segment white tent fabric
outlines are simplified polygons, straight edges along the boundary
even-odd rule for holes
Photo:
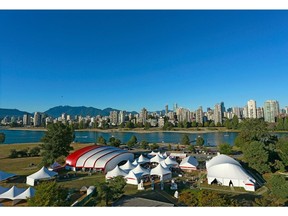
[[[165,158],[160,157],[157,153],[157,155],[150,159],[150,162],[156,163],[160,163],[165,160],[163,159]]]
[[[127,175],[127,172],[126,172],[120,168],[119,168],[118,164],[113,170],[107,172],[107,174],[105,176],[106,179],[110,179],[118,176],[123,176],[123,177]]]
[[[164,181],[170,179],[171,179],[172,175],[171,171],[167,168],[166,169],[162,167],[164,166],[160,165],[162,164],[158,164],[155,168],[151,169],[150,174],[151,175],[155,175],[160,176],[160,178]]]
[[[221,185],[228,186],[242,187],[246,190],[253,191],[255,191],[255,183],[256,183],[255,179],[250,176],[243,168],[238,161],[228,156],[224,155],[219,155],[206,162],[208,184],[211,184],[216,183]]]
[[[196,170],[198,165],[198,162],[195,157],[189,156],[185,158],[181,161],[180,166],[179,164],[180,169],[185,170]]]
[[[92,193],[93,193],[94,189],[95,191],[95,186],[89,186],[89,188],[88,188],[86,193],[87,195],[87,196]]]
[[[138,164],[137,167],[135,167],[132,171],[136,174],[140,174],[141,176],[148,175],[150,174],[149,170],[146,169],[140,166],[142,165]]]
[[[1,194],[0,195],[0,200],[7,199],[14,200],[15,198],[16,197],[22,193],[27,189],[23,188],[18,188],[15,186],[14,186],[7,191]]]
[[[165,160],[159,163],[163,166],[162,167],[166,169],[167,167],[168,169],[172,166],[166,164],[165,161]]]
[[[153,157],[159,153],[153,151],[149,153],[148,154],[149,157]]]
[[[137,166],[138,164],[137,159],[135,159],[132,163],[132,165]]]
[[[25,191],[14,198],[13,205],[14,205],[18,202],[22,200],[27,200],[27,198],[30,198],[34,196],[35,194],[35,189],[31,187],[30,187],[25,190]]]
[[[9,188],[1,187],[0,185],[0,194],[1,194],[9,190]]]
[[[142,176],[142,174],[141,173],[137,173],[137,174],[132,171],[134,170],[130,170],[130,172],[124,177],[126,180],[126,182],[127,184],[138,185]]]
[[[179,166],[178,162],[175,160],[169,157],[168,156],[165,160],[165,162],[168,166],[177,167]]]
[[[54,170],[62,167],[59,163],[55,161],[48,169],[51,171],[53,171]]]
[[[137,157],[137,160],[138,164],[142,164],[150,162],[150,160],[149,159],[145,157],[141,154],[139,157],[138,159]]]
[[[57,175],[58,175],[58,173],[53,171],[49,171],[46,167],[43,166],[40,170],[35,173],[30,175],[26,177],[26,184],[33,186],[34,186],[35,182],[35,180],[46,179],[50,179]]]
[[[3,181],[12,177],[16,176],[16,174],[13,174],[2,171],[0,171],[0,181]]]
[[[158,154],[161,158],[166,159],[167,156],[164,156],[164,154],[161,154],[159,151]]]
[[[133,165],[130,160],[127,160],[127,162],[121,166],[120,167],[122,170],[128,173],[128,172],[133,169],[138,165]]]

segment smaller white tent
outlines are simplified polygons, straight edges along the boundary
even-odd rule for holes
[[[177,161],[169,157],[168,156],[165,160],[165,163],[169,166],[174,167],[178,167],[179,165]]]
[[[135,167],[132,171],[136,174],[140,174],[142,176],[151,174],[150,173],[150,171],[140,166],[142,165],[138,164],[137,167]]]
[[[95,186],[89,186],[89,189],[88,187],[86,194],[87,192],[87,196],[95,191]]]
[[[1,194],[9,190],[9,188],[1,187],[0,185],[0,194]]]
[[[137,158],[138,165],[139,164],[149,163],[151,161],[149,159],[145,157],[141,154],[139,157],[140,158]]]
[[[130,160],[127,160],[127,162],[121,166],[120,167],[122,170],[128,173],[128,172],[133,169],[138,165],[133,165]]]
[[[153,151],[149,153],[148,154],[148,155],[150,158],[153,157],[159,153]]]
[[[165,161],[164,159],[162,162],[159,163],[163,166],[162,167],[166,169],[167,167],[168,169],[172,166],[166,164]]]
[[[165,158],[160,157],[157,153],[157,155],[150,159],[150,162],[155,163],[160,163],[165,160],[163,159]]]
[[[138,164],[137,159],[135,159],[132,163],[132,165],[137,166]]]
[[[27,189],[22,188],[18,188],[15,186],[14,186],[7,191],[1,194],[0,195],[0,201],[5,200],[3,199],[7,199],[14,200],[15,198],[16,197],[25,191]]]
[[[40,170],[35,173],[30,175],[26,177],[26,184],[33,186],[35,185],[35,181],[43,179],[51,179],[55,176],[59,174],[58,173],[53,171],[49,171],[46,167],[43,166]]]
[[[110,179],[118,176],[123,176],[123,177],[127,175],[127,172],[123,171],[118,165],[112,170],[107,172],[107,174],[105,176],[106,179]]]
[[[20,201],[23,200],[27,200],[29,198],[33,197],[35,194],[35,189],[31,187],[28,188],[22,193],[15,197],[14,196],[13,205],[14,205]]]
[[[62,167],[59,163],[55,161],[48,169],[48,170],[53,171],[54,171]]]
[[[197,170],[198,162],[195,157],[189,156],[185,158],[181,161],[181,162],[179,166],[181,170],[186,171],[188,171]]]
[[[160,177],[160,179],[164,180],[162,181],[168,180],[172,178],[172,174],[170,170],[168,168],[164,168],[161,164],[158,164],[155,168],[151,169],[150,175],[156,175]]]
[[[158,154],[161,158],[165,159],[167,156],[165,156],[165,155],[160,153],[159,151]],[[165,153],[166,153],[166,152],[165,151]]]
[[[137,173],[137,174],[132,171],[134,170],[130,170],[130,172],[124,177],[126,180],[126,182],[127,184],[138,185],[142,176],[141,173]]]
[[[13,174],[2,171],[0,171],[0,181],[3,181],[15,176],[17,175],[15,174]]]

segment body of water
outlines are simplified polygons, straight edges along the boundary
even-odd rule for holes
[[[102,136],[108,141],[111,136],[120,139],[122,143],[126,143],[130,139],[132,135],[136,136],[138,141],[140,142],[144,140],[151,143],[157,143],[161,142],[168,143],[180,143],[183,135],[186,134],[193,143],[197,138],[199,136],[203,137],[206,145],[216,146],[222,143],[229,143],[230,145],[234,145],[234,141],[238,133],[236,132],[224,132],[196,133],[191,134],[187,133],[169,132],[140,133],[134,132],[109,132],[81,131],[75,131],[75,142],[79,142],[88,143],[95,142],[99,136]],[[39,142],[44,135],[45,131],[21,130],[0,130],[0,132],[5,132],[6,138],[4,144],[23,143],[28,143]],[[277,136],[288,136],[288,133],[281,133]]]

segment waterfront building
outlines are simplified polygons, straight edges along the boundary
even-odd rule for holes
[[[248,110],[248,118],[257,118],[256,102],[255,100],[250,100],[247,102]]]
[[[262,107],[258,107],[257,110],[257,118],[264,118],[264,111]]]
[[[203,124],[203,118],[204,114],[203,116],[203,110],[201,105],[196,111],[196,122],[199,123]]]
[[[117,125],[118,123],[118,112],[116,111],[110,111],[109,120],[110,118],[110,123],[113,125]]]
[[[166,105],[165,108],[165,116],[169,115],[168,114],[168,105]]]
[[[26,113],[26,114],[23,115],[23,125],[26,126],[32,125],[31,124],[31,120],[30,115]]]
[[[248,113],[248,107],[246,104],[243,108],[243,118],[249,118]]]
[[[126,111],[120,111],[118,117],[118,123],[120,126],[120,124],[125,122]]]
[[[147,120],[148,112],[146,109],[147,108],[143,108],[140,113],[139,117],[138,122],[143,122],[141,123],[145,124]]]
[[[162,128],[162,126],[163,128],[165,123],[164,119],[165,118],[160,117],[158,120],[158,127]]]
[[[222,120],[221,103],[220,105],[219,103],[215,105],[214,110],[214,122],[216,126],[217,124],[218,123],[222,124],[223,123]]]
[[[190,111],[187,109],[180,107],[182,108],[177,108],[176,113],[178,122],[182,122],[186,120],[187,122],[191,122],[190,115]]]
[[[241,111],[239,107],[234,107],[233,106],[232,111],[234,114],[235,116],[236,114],[238,118],[242,118]]]
[[[41,115],[39,112],[35,112],[34,115],[33,123],[35,127],[41,126],[41,118],[42,120]]]
[[[264,107],[264,119],[267,123],[268,122],[274,123],[275,122],[275,118],[279,115],[280,110],[279,109],[279,105],[278,101],[274,100],[267,100],[266,102],[265,100]]]

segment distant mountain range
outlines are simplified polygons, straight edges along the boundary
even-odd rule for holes
[[[95,116],[99,115],[104,116],[109,116],[111,110],[112,111],[119,111],[119,110],[111,108],[106,108],[102,110],[97,108],[92,107],[78,106],[80,107],[64,106],[56,106],[44,112],[45,113],[49,116],[51,116],[55,118],[61,116],[63,112],[64,113],[65,113],[72,116],[78,115],[85,116]],[[6,109],[0,108],[0,118],[2,118],[6,116],[14,116],[18,117],[19,116],[23,117],[22,116],[27,113],[31,115],[34,115],[34,113],[30,113],[23,111],[22,111],[15,109]],[[133,111],[132,112],[128,112],[128,113],[137,114],[137,112]]]

